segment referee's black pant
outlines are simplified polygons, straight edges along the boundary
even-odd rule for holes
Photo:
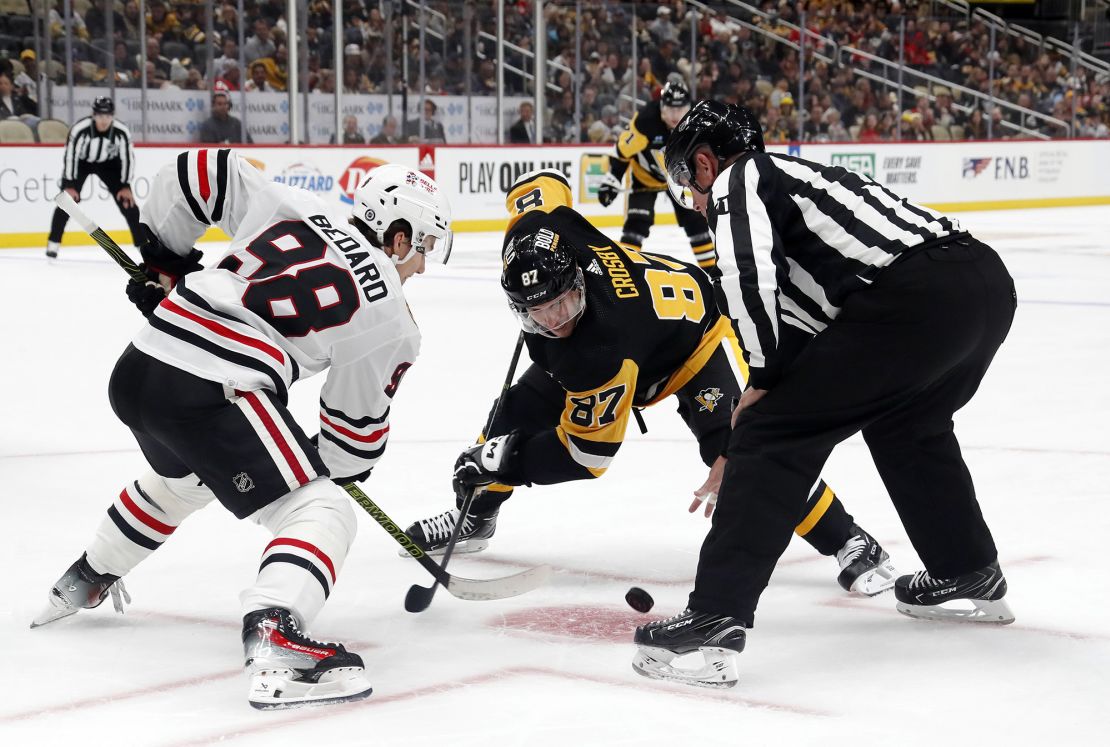
[[[127,222],[132,236],[132,243],[136,246],[140,245],[145,234],[140,228],[140,211],[134,199],[130,207],[124,207],[117,195],[123,185],[121,179],[121,167],[119,161],[109,161],[101,163],[90,163],[82,161],[78,163],[77,177],[73,186],[80,193],[88,177],[94,175],[100,178],[110,193]],[[70,215],[60,208],[55,208],[50,228],[49,241],[60,242]]]
[[[918,248],[883,271],[872,287],[849,296],[835,322],[800,348],[777,383],[758,403],[741,413],[727,448],[728,462],[711,529],[702,546],[691,609],[730,615],[752,622],[759,597],[789,541],[808,495],[833,447],[860,430],[914,548],[933,577],[949,578],[976,570],[997,559],[995,546],[976,499],[973,484],[953,431],[952,414],[970,400],[1010,328],[1017,303],[1013,282],[999,256],[987,245],[964,234]]]

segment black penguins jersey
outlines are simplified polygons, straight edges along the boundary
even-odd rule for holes
[[[663,121],[659,102],[650,102],[637,112],[619,137],[615,146],[615,154],[610,156],[610,173],[622,180],[627,170],[631,166],[633,179],[643,186],[653,190],[667,189],[663,153],[670,132]]]
[[[585,282],[585,309],[570,337],[557,339],[526,332],[525,339],[531,359],[557,381],[566,392],[565,406],[557,428],[530,435],[521,443],[517,473],[522,481],[545,484],[602,475],[621,444],[632,408],[651,405],[673,394],[696,374],[723,339],[732,335],[730,324],[715,308],[711,282],[698,267],[663,256],[630,250],[607,238],[571,207],[571,189],[560,173],[545,171],[526,175],[511,188],[507,204],[511,215],[505,247],[518,236],[544,228],[558,234],[561,245],[572,249]]]

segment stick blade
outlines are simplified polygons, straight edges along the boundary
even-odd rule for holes
[[[419,613],[424,611],[429,607],[434,595],[437,584],[433,583],[432,587],[423,587],[415,584],[411,586],[406,594],[404,605],[405,610],[411,613]]]
[[[546,564],[512,575],[494,579],[482,580],[469,579],[452,576],[446,588],[454,596],[461,599],[475,601],[487,601],[508,598],[521,595],[544,585],[552,575],[552,568]]]

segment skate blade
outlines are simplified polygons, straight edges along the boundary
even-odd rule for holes
[[[947,622],[966,622],[1002,625],[1013,623],[1016,618],[1004,598],[997,600],[955,600],[950,604],[961,603],[969,603],[973,606],[969,609],[940,605],[920,605],[898,602],[896,607],[899,612],[907,616],[918,619]]]
[[[363,668],[353,667],[334,670],[324,675],[318,683],[293,681],[294,673],[289,670],[268,670],[251,675],[248,699],[251,706],[259,710],[279,710],[356,701],[367,698],[372,692],[372,687],[365,677]]]
[[[875,596],[892,589],[899,574],[891,562],[885,561],[874,569],[863,574],[854,581],[849,592],[866,596]]]
[[[471,539],[467,540],[461,540],[456,544],[452,555],[475,553],[487,549],[489,543],[487,539]],[[438,548],[424,551],[425,555],[432,557],[442,557],[445,553],[445,547]],[[405,550],[400,550],[399,556],[405,558],[412,558],[411,554]]]
[[[633,670],[640,675],[653,679],[675,682],[692,686],[721,689],[734,687],[739,681],[735,661],[736,653],[728,649],[712,647],[703,647],[699,649],[703,660],[702,664],[693,668],[675,665],[675,660],[685,658],[691,655],[678,655],[671,651],[657,647],[639,646],[632,663]]]
[[[52,588],[49,594],[47,607],[35,617],[30,625],[31,630],[75,614],[80,608],[72,605],[61,596],[57,589]]]

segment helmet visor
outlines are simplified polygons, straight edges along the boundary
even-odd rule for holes
[[[449,228],[437,228],[429,230],[414,239],[413,246],[416,251],[424,255],[427,260],[433,260],[445,265],[448,261],[453,247],[453,231]]]
[[[668,168],[667,179],[667,187],[669,193],[676,203],[687,209],[694,209],[692,192],[690,187],[691,177],[687,164],[681,160]]]
[[[574,285],[554,299],[534,306],[524,307],[510,301],[510,307],[517,316],[524,331],[552,338],[566,337],[569,333],[568,325],[572,325],[584,312],[586,304],[584,289],[584,278],[579,267]]]

